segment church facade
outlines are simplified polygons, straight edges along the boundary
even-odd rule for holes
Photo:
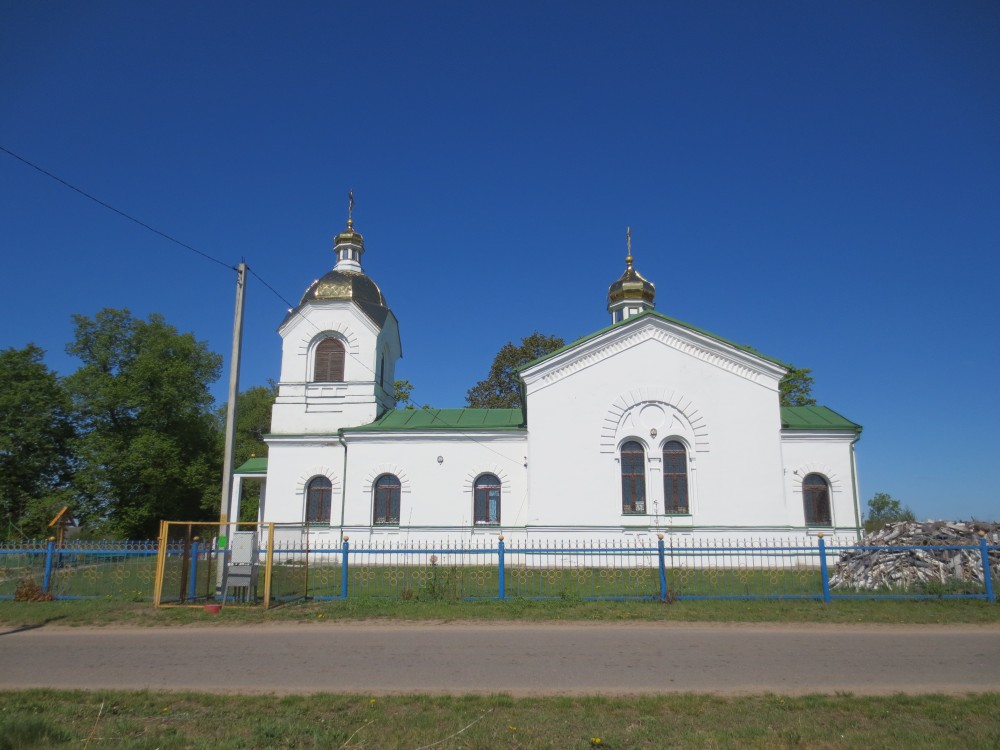
[[[860,534],[861,519],[854,452],[862,428],[826,407],[780,407],[779,382],[788,369],[780,362],[654,311],[655,286],[637,273],[629,247],[625,273],[608,289],[609,326],[521,368],[524,409],[396,409],[392,386],[402,350],[397,322],[379,287],[362,270],[364,241],[349,218],[346,230],[335,237],[336,266],[310,286],[279,328],[282,344],[281,370],[266,459],[253,459],[236,471],[238,480],[265,478],[259,520],[308,525],[311,533],[335,545],[341,537],[434,540],[499,536],[586,540],[661,533],[745,539],[814,533]]]

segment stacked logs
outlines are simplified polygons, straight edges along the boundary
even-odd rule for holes
[[[980,544],[980,531],[985,532],[987,545],[1000,545],[1000,523],[930,521],[893,523],[874,533],[867,535],[859,547],[842,553],[830,581],[831,588],[845,588],[866,590],[923,588],[941,586],[959,582],[984,584],[984,569]],[[1000,549],[991,549],[988,554],[994,580],[1000,579]],[[919,549],[920,546],[961,546],[963,549]],[[889,549],[865,549],[874,546]]]

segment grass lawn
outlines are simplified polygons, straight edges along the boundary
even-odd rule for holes
[[[658,621],[910,624],[1000,624],[1000,604],[977,600],[842,600],[826,604],[813,600],[721,600],[681,601],[667,604],[656,601],[595,601],[565,600],[535,601],[512,599],[504,602],[494,601],[405,600],[359,598],[343,601],[293,602],[265,610],[255,606],[231,605],[215,616],[197,608],[154,608],[151,604],[111,600],[69,600],[49,602],[26,602],[0,601],[0,625],[13,626],[47,624],[77,626],[126,625],[149,626],[239,624],[377,619],[413,620],[526,621]]]
[[[729,698],[696,695],[614,698],[551,697],[516,699],[504,695],[455,697],[342,695],[286,696],[222,696],[186,693],[29,690],[0,693],[0,750],[35,747],[156,748],[373,748],[596,748],[939,748],[1000,746],[1000,695],[855,697],[850,695],[787,697],[769,695]]]

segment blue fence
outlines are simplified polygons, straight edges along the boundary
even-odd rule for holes
[[[58,546],[55,541],[0,543],[0,599],[14,599],[19,587],[29,584],[30,588],[57,599],[92,599],[101,598],[138,601],[152,601],[158,550],[157,540],[125,541],[73,541]],[[169,556],[183,555],[183,545],[171,543],[166,551]]]
[[[873,546],[824,539],[728,541],[674,537],[625,540],[548,543],[519,540],[515,542],[385,543],[370,541],[324,548],[310,544],[307,530],[275,541],[271,556],[271,601],[360,598],[503,600],[513,598],[591,600],[808,599],[826,601],[861,598],[952,598],[996,601],[996,579],[1000,573],[1000,546],[981,537],[975,545]],[[158,549],[156,541],[103,542],[0,544],[0,599],[11,599],[26,580],[56,599],[91,598],[152,601]],[[207,541],[201,547],[174,540],[167,544],[166,586],[182,600],[211,600],[215,593],[216,567],[226,554]],[[851,573],[865,556],[877,563],[862,579]],[[261,569],[269,557],[262,541],[259,557]],[[895,574],[904,569],[917,572],[908,578]]]
[[[344,543],[334,548],[312,548],[305,539],[276,544],[273,553],[273,581],[294,577],[297,585],[285,588],[285,598],[341,599],[370,598],[503,600],[511,598],[604,600],[795,599],[832,600],[854,598],[952,598],[996,600],[994,579],[1000,571],[1000,547],[981,538],[978,545],[869,546],[853,544],[830,544],[822,537],[796,541],[760,540],[743,543],[670,537],[647,541],[579,542],[534,545],[523,542],[470,545],[459,541],[448,544]],[[846,575],[854,558],[869,551],[884,565],[883,555],[897,563],[909,556],[926,567],[922,553],[950,554],[952,561],[936,568],[936,577],[918,577],[906,583],[883,581],[858,584]]]

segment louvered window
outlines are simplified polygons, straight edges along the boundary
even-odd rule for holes
[[[685,447],[681,442],[673,440],[665,443],[663,449],[664,504],[666,514],[689,514],[687,471],[687,460]]]
[[[379,477],[376,481],[374,487],[374,525],[398,525],[400,520],[400,502],[401,486],[400,481],[395,475],[387,474]]]
[[[832,521],[829,484],[826,479],[818,474],[808,474],[803,481],[803,497],[805,516],[806,526],[832,526]]]
[[[343,342],[334,338],[326,338],[316,346],[313,382],[344,382],[345,348]]]
[[[623,513],[645,514],[646,510],[645,481],[645,461],[644,450],[641,444],[635,441],[628,441],[621,447],[622,507]]]

